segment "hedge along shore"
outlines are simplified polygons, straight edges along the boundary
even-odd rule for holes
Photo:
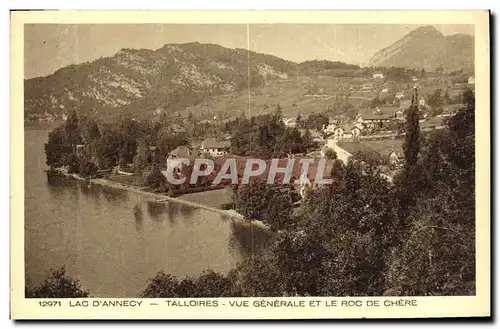
[[[174,197],[170,197],[163,194],[146,191],[140,188],[125,184],[116,182],[102,178],[95,178],[90,180],[82,177],[76,174],[71,174],[60,168],[56,168],[50,172],[55,173],[81,181],[90,182],[90,183],[113,188],[132,192],[152,197],[156,199],[156,202],[174,202],[194,207],[216,212],[230,218],[250,225],[254,225],[265,230],[269,230],[269,226],[260,221],[256,220],[249,221],[245,220],[244,216],[234,211],[221,209]],[[203,193],[202,191],[197,193]]]

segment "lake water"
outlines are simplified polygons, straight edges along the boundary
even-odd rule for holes
[[[161,270],[179,277],[199,275],[203,270],[210,269],[223,272],[235,267],[238,261],[260,248],[269,238],[268,234],[257,228],[239,224],[224,216],[210,211],[174,203],[162,204],[155,203],[152,198],[130,192],[84,183],[61,177],[48,177],[46,173],[44,146],[48,136],[48,130],[26,129],[25,134],[25,254],[26,278],[31,285],[38,284],[50,270],[64,266],[70,276],[80,280],[84,288],[90,290],[93,297],[135,297],[147,286],[147,280]],[[224,189],[196,195],[183,196],[191,201],[212,205],[217,205],[227,201]]]

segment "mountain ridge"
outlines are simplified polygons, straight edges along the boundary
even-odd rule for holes
[[[234,93],[242,90],[262,87],[270,80],[285,80],[292,76],[359,77],[371,77],[371,69],[336,61],[322,60],[312,60],[296,63],[273,55],[254,52],[239,48],[230,48],[208,43],[190,42],[188,43],[167,44],[155,50],[144,48],[140,49],[122,48],[113,55],[78,64],[73,64],[59,69],[51,75],[24,80],[24,106],[26,119],[36,119],[47,113],[61,117],[73,109],[86,114],[91,113],[98,115],[124,113],[152,115],[159,112],[175,112],[200,104],[207,98]],[[433,27],[421,27],[411,32],[390,46],[380,50],[372,57],[371,66],[380,67],[414,67],[430,69],[450,62],[454,65],[443,65],[449,70],[473,64],[474,55],[469,52],[474,37],[461,34],[444,36]]]
[[[57,70],[51,75],[24,80],[25,92],[25,112],[64,112],[76,107],[84,112],[101,110],[108,112],[114,109],[132,106],[139,107],[148,111],[160,106],[178,108],[191,98],[196,99],[205,95],[218,95],[260,85],[266,77],[286,77],[287,71],[292,71],[297,64],[271,55],[261,54],[240,49],[231,49],[211,44],[187,43],[185,44],[168,44],[156,50],[122,48],[114,55],[79,64],[74,64]]]
[[[75,108],[84,113],[107,114],[115,112],[134,113],[145,112],[152,113],[158,110],[176,111],[201,102],[206,97],[227,94],[242,90],[261,86],[269,79],[287,79],[289,75],[314,74],[321,74],[333,69],[346,70],[359,69],[359,66],[341,62],[321,61],[316,60],[297,63],[272,55],[250,51],[239,48],[228,48],[215,44],[192,42],[188,43],[167,44],[155,50],[122,48],[112,56],[100,58],[92,61],[66,66],[45,77],[37,77],[24,80],[25,102],[25,112],[28,118],[50,113],[60,116]]]
[[[441,67],[446,71],[453,71],[462,68],[473,69],[474,61],[474,37],[466,34],[456,34],[445,36],[433,26],[423,26],[412,31],[391,45],[380,50],[373,55],[367,65],[374,67],[402,67],[418,69],[423,69],[427,71],[431,71]]]

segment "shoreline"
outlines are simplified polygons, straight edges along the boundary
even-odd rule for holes
[[[265,230],[269,230],[269,227],[264,223],[260,221],[249,221],[245,220],[244,216],[232,210],[225,210],[194,202],[181,199],[177,197],[170,197],[164,194],[146,191],[138,187],[112,181],[105,178],[96,178],[90,180],[90,184],[96,184],[102,186],[123,190],[148,196],[155,198],[157,203],[170,202],[174,202],[198,208],[215,212],[228,217],[234,220],[238,220],[247,225],[254,225]],[[72,174],[68,173],[63,170],[57,168],[53,171],[47,170],[48,174],[52,173],[60,175],[80,181],[89,182],[89,179],[80,176],[76,174]],[[204,192],[196,192],[200,194]]]

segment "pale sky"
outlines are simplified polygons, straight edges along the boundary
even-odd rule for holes
[[[296,62],[318,59],[323,59],[361,65],[366,64],[375,52],[390,45],[420,25],[346,24],[272,24],[248,25],[138,24],[80,24],[76,25],[56,24],[37,24],[25,26],[25,78],[50,75],[63,66],[90,61],[102,57],[112,56],[122,48],[144,48],[156,50],[166,44],[196,42],[217,44],[231,48],[242,48],[273,55]],[[474,35],[474,25],[433,25],[445,35],[460,33]]]

